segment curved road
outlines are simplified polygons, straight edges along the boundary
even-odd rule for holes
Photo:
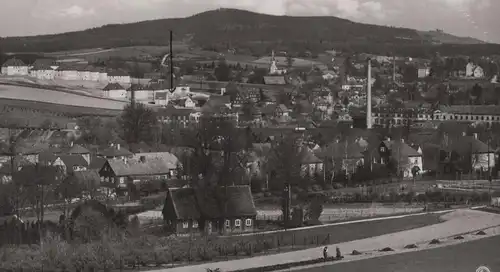
[[[490,238],[486,238],[456,245],[421,251],[412,252],[380,257],[376,258],[336,264],[293,271],[306,272],[329,272],[333,271],[346,272],[362,272],[366,271],[375,272],[438,272],[474,272],[479,266],[484,265],[488,267],[491,272],[495,272],[500,271],[500,258],[498,254],[500,247],[500,236],[495,236]]]

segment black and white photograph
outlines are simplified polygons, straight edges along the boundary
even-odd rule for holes
[[[0,0],[0,272],[451,272],[500,272],[500,50],[500,0],[47,0]]]

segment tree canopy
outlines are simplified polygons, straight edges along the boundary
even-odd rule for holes
[[[128,143],[138,143],[142,142],[151,143],[155,140],[155,133],[158,128],[158,120],[156,114],[150,109],[145,105],[141,103],[132,103],[125,106],[123,113],[120,118],[119,122],[123,131],[124,140]]]

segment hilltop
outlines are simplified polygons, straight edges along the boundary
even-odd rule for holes
[[[456,37],[449,34],[438,35],[421,32],[413,29],[364,24],[336,17],[309,17],[275,16],[234,9],[218,9],[183,18],[164,19],[125,24],[114,24],[86,30],[59,34],[24,37],[10,37],[0,39],[0,48],[5,52],[48,52],[89,48],[108,48],[143,45],[168,45],[168,30],[173,29],[175,41],[181,41],[190,46],[200,46],[207,49],[226,50],[230,48],[246,49],[247,53],[257,55],[263,51],[280,46],[284,50],[298,51],[302,50],[319,51],[334,47],[343,49],[348,46],[351,50],[360,51],[367,47],[372,51],[393,52],[406,48],[413,50],[427,46],[436,46],[436,43],[444,43],[438,51],[465,50],[472,52],[485,51],[484,44],[479,40],[473,49],[469,48],[474,39]]]

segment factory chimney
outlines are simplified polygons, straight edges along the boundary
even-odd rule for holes
[[[367,129],[371,129],[372,127],[372,97],[371,90],[372,86],[371,81],[372,81],[371,70],[371,59],[368,59],[367,85],[367,104],[366,117],[366,121]]]

